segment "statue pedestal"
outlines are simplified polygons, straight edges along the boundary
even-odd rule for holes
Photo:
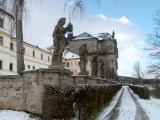
[[[81,73],[83,72],[78,73],[78,75],[87,76],[88,76],[89,72],[90,71],[84,71],[86,72]]]
[[[71,77],[72,72],[67,68],[66,68],[64,64],[56,64],[54,65],[50,65],[48,69],[49,72],[50,70],[52,74],[53,72],[54,78],[53,76],[54,80],[53,78],[54,81],[54,84],[63,85],[68,84],[72,84]]]
[[[87,75],[73,75],[72,78],[73,79],[73,83],[74,85],[83,84],[90,84],[91,77]]]

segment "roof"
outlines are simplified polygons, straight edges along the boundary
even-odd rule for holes
[[[71,52],[67,52],[64,56],[64,59],[79,59],[80,57],[80,56],[76,54]]]
[[[86,32],[84,32],[74,38],[76,40],[82,39],[80,40],[85,39],[90,39],[95,38],[95,37]]]
[[[23,41],[23,43],[33,47],[36,49],[40,50],[49,54],[51,54],[51,52],[45,49],[41,48],[37,45],[37,46],[29,43],[25,41]],[[14,38],[12,39],[16,41],[16,38],[15,37],[11,37]]]
[[[112,39],[112,36],[108,33],[99,33],[94,35],[100,40],[105,40]]]
[[[102,33],[94,34],[90,34],[86,32],[83,32],[83,33],[74,38],[74,40],[78,40],[91,39],[105,40],[114,39],[111,37],[113,36],[108,33]]]
[[[2,12],[6,14],[12,18],[14,19],[14,16],[8,12],[4,10],[1,8],[0,7],[0,12]]]
[[[106,32],[107,33],[100,33],[94,34],[90,34],[86,32],[81,33],[80,35],[76,36],[74,36],[73,41],[80,40],[94,39],[99,40],[114,40],[116,39],[111,36],[113,35],[110,35],[110,34]],[[53,49],[53,44],[52,46],[49,46],[45,49],[49,50]]]

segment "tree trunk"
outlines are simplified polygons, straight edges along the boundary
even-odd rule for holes
[[[24,70],[24,63],[23,48],[23,26],[22,22],[23,16],[23,0],[16,0],[17,4],[16,2],[16,16],[15,14],[16,20],[16,36],[17,52],[17,72],[18,74],[22,74],[22,73]]]

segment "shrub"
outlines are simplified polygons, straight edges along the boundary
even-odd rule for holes
[[[43,104],[43,115],[44,119],[50,120],[55,119],[62,119],[67,120],[72,118],[76,118],[80,120],[90,120],[94,115],[100,111],[105,104],[109,102],[114,95],[119,91],[122,86],[120,85],[81,85],[79,86],[68,85],[64,86],[45,86],[45,90]]]
[[[141,98],[144,99],[149,99],[150,98],[149,93],[148,87],[146,87],[135,85],[129,85],[129,86],[134,92],[135,93]]]

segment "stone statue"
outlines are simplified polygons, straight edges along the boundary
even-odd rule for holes
[[[104,66],[105,68],[104,63],[100,58],[99,63],[98,68],[99,66],[98,70],[99,76],[100,78],[104,78]]]
[[[66,32],[67,34],[68,28],[69,27],[64,28],[63,26],[65,25],[66,19],[67,18],[60,18],[55,28],[52,37],[53,35],[54,49],[52,57],[52,65],[57,64],[62,64],[62,59],[63,53],[67,45],[69,44],[67,38],[65,36]]]
[[[97,77],[98,67],[98,56],[96,55],[97,56],[93,56],[91,63],[91,74],[93,77]]]
[[[88,45],[84,44],[79,48],[80,62],[80,74],[83,75],[87,75],[88,73],[88,71],[86,71],[87,57],[88,53],[87,46]]]

